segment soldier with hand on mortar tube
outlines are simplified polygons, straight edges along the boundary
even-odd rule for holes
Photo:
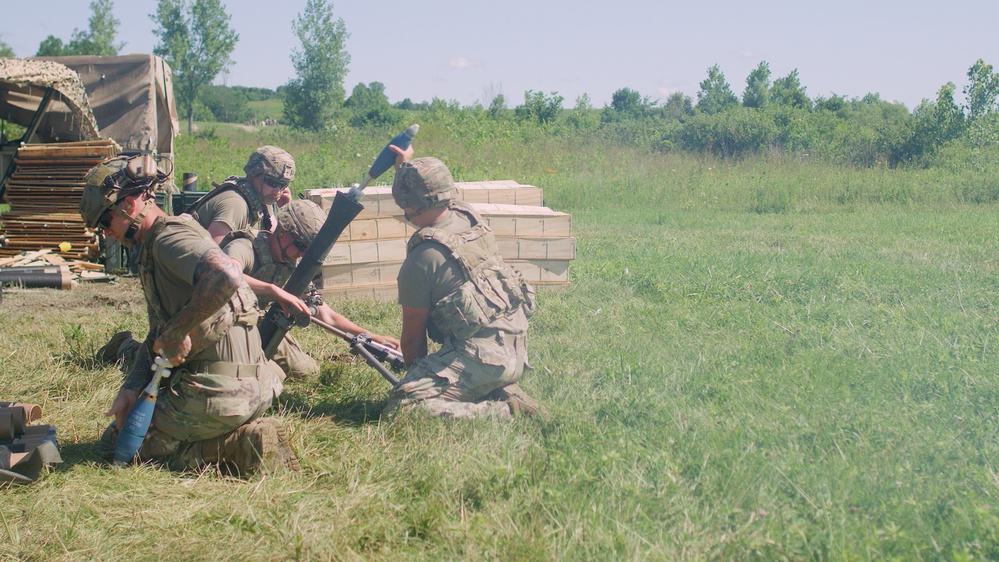
[[[319,320],[340,330],[354,334],[367,334],[372,340],[398,349],[398,340],[368,332],[329,307],[313,289],[304,300],[289,293],[282,288],[292,273],[298,260],[313,241],[326,219],[326,215],[318,205],[308,200],[295,200],[278,210],[276,227],[273,233],[262,230],[258,232],[242,231],[231,233],[224,238],[221,245],[223,250],[243,271],[245,279],[260,301],[261,308],[266,308],[273,301],[279,302],[287,314],[312,314]],[[318,374],[320,369],[316,361],[303,351],[289,330],[277,348],[272,359],[277,362],[288,377],[297,378]]]

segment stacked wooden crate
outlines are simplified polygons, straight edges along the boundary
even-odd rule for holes
[[[563,286],[569,283],[568,271],[569,263],[575,256],[575,241],[571,234],[571,216],[543,206],[543,194],[541,188],[507,181],[456,182],[456,197],[472,204],[494,232],[501,253],[506,261],[518,269],[535,285]],[[364,209],[351,223],[331,250],[322,267],[323,295],[338,297],[367,296],[390,301],[397,297],[396,278],[405,256],[408,239],[416,229],[403,218],[403,211],[394,203],[389,186],[374,186],[366,189],[362,202]],[[344,189],[310,189],[305,195],[328,211],[335,195]]]
[[[0,234],[3,240],[0,250],[0,256],[14,256],[26,251],[50,250],[67,259],[89,260],[96,258],[99,252],[98,235],[85,227],[79,213],[79,204],[87,172],[98,163],[118,153],[118,145],[110,140],[47,144],[25,145],[17,150],[14,173],[5,181],[4,198],[11,208],[0,217]]]

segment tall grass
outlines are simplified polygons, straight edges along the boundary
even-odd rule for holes
[[[98,462],[93,449],[120,374],[89,362],[90,353],[121,327],[142,332],[144,308],[134,279],[114,287],[8,293],[0,307],[0,398],[40,402],[59,431],[65,464],[32,487],[0,491],[0,556],[9,558],[108,559],[428,559],[624,560],[993,559],[999,557],[996,456],[997,287],[995,204],[970,204],[954,186],[969,180],[951,169],[852,169],[799,159],[763,158],[736,162],[616,148],[597,140],[527,135],[468,147],[454,130],[427,123],[417,139],[417,153],[442,156],[461,180],[512,179],[544,188],[546,205],[572,214],[577,250],[568,289],[542,292],[530,334],[531,364],[522,385],[548,407],[549,416],[500,424],[407,418],[378,420],[386,389],[380,377],[319,332],[298,332],[304,347],[324,360],[318,379],[289,382],[278,414],[292,427],[304,473],[231,480],[213,472],[178,474],[148,466],[114,470]],[[274,143],[289,149],[299,161],[298,188],[357,181],[387,136],[344,131],[342,138],[314,139],[277,131],[261,136],[186,139],[179,144],[178,163],[202,174],[235,173],[256,144]],[[401,322],[395,304],[358,301],[331,304],[373,330],[397,334]]]

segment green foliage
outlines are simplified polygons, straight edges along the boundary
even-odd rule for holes
[[[698,101],[696,107],[698,111],[710,115],[719,113],[728,108],[738,104],[738,99],[732,92],[730,86],[726,80],[724,74],[717,64],[708,69],[708,77],[701,82],[697,95]]]
[[[13,50],[10,45],[1,39],[0,40],[0,57],[8,57],[12,58],[16,56]]]
[[[69,54],[82,55],[111,56],[116,55],[125,45],[124,41],[116,44],[115,40],[120,22],[114,15],[114,9],[112,0],[95,0],[90,3],[92,14],[89,20],[88,31],[74,32],[67,49]]]
[[[180,110],[186,110],[189,134],[192,129],[194,117],[194,105],[202,88],[207,85],[232,64],[231,55],[239,36],[229,25],[230,18],[220,0],[159,0],[156,13],[151,16],[156,26],[152,32],[160,39],[153,52],[164,58],[174,73],[174,89]]]
[[[114,15],[114,8],[112,0],[94,0],[89,4],[92,14],[89,20],[89,26],[87,30],[74,29],[68,43],[64,44],[62,40],[50,35],[41,42],[36,56],[60,56],[83,55],[108,56],[116,55],[125,46],[124,42],[116,43],[116,38],[120,22]]]
[[[505,96],[501,93],[497,93],[492,99],[489,106],[488,111],[490,115],[493,119],[503,119],[507,112]]]
[[[199,99],[211,114],[214,121],[230,123],[243,123],[253,118],[253,113],[249,106],[249,97],[245,94],[245,89],[231,88],[224,86],[207,85],[203,88],[200,94]]]
[[[954,100],[955,84],[948,82],[938,92],[936,102],[925,100],[913,111],[913,118],[912,135],[903,145],[900,149],[904,160],[912,160],[932,153],[941,147],[963,135],[966,127],[966,122],[963,111]]]
[[[863,167],[936,166],[961,159],[966,151],[976,167],[988,166],[989,157],[976,150],[994,136],[991,120],[977,127],[955,100],[955,86],[950,82],[939,89],[935,100],[925,100],[911,114],[902,104],[887,102],[874,92],[855,99],[835,94],[810,101],[795,69],[769,86],[769,64],[762,60],[747,78],[742,104],[732,94],[717,64],[709,70],[695,110],[692,98],[675,91],[661,104],[628,87],[616,90],[609,105],[595,110],[587,94],[579,96],[573,109],[561,110],[562,96],[527,90],[524,103],[511,112],[506,109],[503,94],[493,94],[488,109],[477,103],[464,108],[455,100],[436,99],[417,103],[408,98],[390,107],[382,83],[358,84],[342,107],[347,126],[367,133],[387,134],[403,122],[440,122],[474,148],[495,141],[528,140],[554,135],[560,138],[573,138],[583,131],[616,144],[661,152],[683,152],[737,160],[760,155],[816,160]],[[783,208],[788,199],[767,197],[757,199],[756,209]],[[279,108],[286,86],[274,93],[263,92],[271,108]],[[933,157],[937,152],[952,145],[958,145],[943,158]],[[991,75],[991,70],[981,63],[975,75]],[[988,200],[989,195],[968,195],[967,200]],[[264,109],[250,105],[259,118]],[[214,113],[218,104],[206,100]]]
[[[373,82],[367,85],[360,83],[355,86],[350,97],[342,104],[349,114],[348,123],[354,127],[395,125],[400,123],[402,116],[390,104],[384,92],[384,85],[379,82]]]
[[[811,108],[811,101],[806,92],[806,88],[801,85],[798,75],[798,70],[794,69],[786,76],[776,79],[770,89],[770,100],[772,104],[798,108]]]
[[[964,89],[968,104],[968,118],[974,120],[997,109],[997,97],[999,97],[999,74],[993,72],[992,65],[984,63],[983,59],[978,59],[969,69],[967,75],[970,82]]]
[[[746,80],[747,86],[743,93],[743,98],[742,103],[744,107],[755,108],[764,108],[769,103],[770,95],[770,79],[771,73],[769,65],[766,61],[761,61],[758,65],[748,76]]]
[[[569,125],[580,130],[592,130],[597,128],[600,123],[600,118],[598,113],[593,107],[588,95],[584,93],[577,97],[575,106],[571,112],[566,116],[566,120]]]
[[[530,121],[542,124],[554,122],[559,115],[562,107],[563,97],[558,95],[557,92],[552,92],[547,96],[541,91],[535,92],[531,90],[527,90],[524,95],[524,104],[518,105],[515,109],[515,116],[522,121]]]
[[[35,56],[65,56],[67,53],[67,49],[62,40],[52,35],[48,35],[40,44]]]
[[[694,111],[692,99],[681,92],[677,91],[669,95],[666,102],[663,107],[663,115],[666,119],[676,121],[682,120],[686,117],[694,114]]]
[[[410,111],[420,111],[427,110],[430,104],[426,101],[418,103],[413,102],[410,98],[407,97],[401,101],[394,104],[394,107],[398,109]]]
[[[325,130],[334,126],[334,119],[344,100],[344,80],[351,57],[345,48],[345,42],[349,37],[343,19],[332,20],[333,5],[326,0],[308,0],[304,12],[298,15],[292,25],[302,47],[292,52],[292,60],[297,76],[285,85],[284,121],[292,127],[312,131]]]
[[[628,88],[622,88],[612,93],[612,100],[609,106],[605,106],[601,113],[601,121],[606,123],[642,119],[652,115],[656,105],[647,97],[642,97],[640,93]]]
[[[679,146],[687,150],[708,153],[725,158],[742,157],[748,154],[761,152],[774,145],[778,136],[778,130],[770,114],[748,108],[735,106],[727,111],[715,115],[699,113],[687,119],[677,132],[676,137]]]

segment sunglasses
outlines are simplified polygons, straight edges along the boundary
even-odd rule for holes
[[[265,176],[263,180],[266,185],[273,189],[278,190],[286,188],[289,184],[278,180]]]

